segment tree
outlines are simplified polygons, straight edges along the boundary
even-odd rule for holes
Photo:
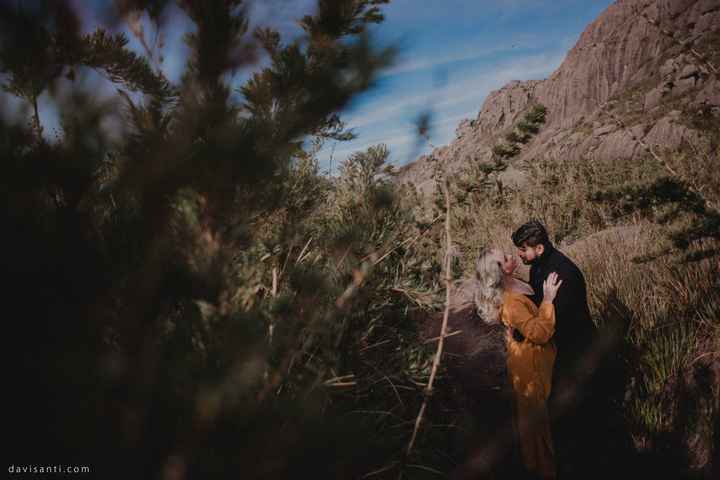
[[[279,32],[267,28],[250,32],[246,6],[239,0],[216,2],[181,0],[176,3],[195,27],[186,37],[189,54],[181,82],[173,85],[143,57],[128,49],[126,36],[99,29],[83,35],[82,20],[66,2],[0,3],[0,68],[4,90],[30,105],[31,128],[2,116],[0,127],[2,222],[9,232],[2,240],[4,272],[14,280],[6,294],[25,307],[24,315],[9,325],[10,355],[17,365],[9,381],[17,387],[12,399],[15,462],[39,459],[91,465],[105,477],[156,476],[165,469],[184,468],[194,476],[234,476],[241,466],[251,476],[268,469],[281,475],[298,466],[311,470],[321,455],[306,461],[292,456],[299,436],[318,427],[313,418],[296,414],[300,408],[325,408],[325,393],[318,399],[316,386],[332,374],[335,337],[321,330],[343,316],[335,302],[345,288],[331,282],[326,263],[338,261],[329,253],[295,245],[311,229],[313,216],[331,188],[304,147],[306,138],[350,138],[337,114],[356,94],[370,88],[379,69],[390,62],[393,50],[376,50],[366,27],[383,20],[379,7],[388,0],[320,0],[316,13],[302,18],[303,37],[285,44]],[[52,142],[41,124],[38,99],[44,95],[53,100],[62,120],[59,136]],[[117,2],[122,11],[159,18],[171,2]],[[236,91],[229,81],[234,70],[252,65],[262,48],[269,61]],[[98,71],[120,90],[114,97],[97,99],[88,71]],[[336,478],[350,464],[349,454],[325,465],[325,476]],[[335,434],[305,436],[304,441],[321,445]],[[229,454],[249,438],[256,440],[238,455]],[[262,463],[256,460],[272,447],[280,450]],[[122,120],[123,129],[107,129],[107,122]]]

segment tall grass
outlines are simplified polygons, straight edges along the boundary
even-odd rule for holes
[[[720,290],[717,285],[720,269],[716,260],[707,259],[696,263],[679,263],[677,258],[663,257],[647,263],[635,263],[635,259],[654,249],[664,236],[657,226],[642,223],[603,232],[575,244],[568,249],[585,273],[589,288],[589,300],[597,324],[621,320],[627,324],[626,341],[633,352],[632,359],[635,363],[629,365],[631,379],[626,396],[627,419],[638,447],[648,448],[669,435],[681,437],[691,433],[702,434],[705,443],[695,449],[706,450],[711,448],[710,420],[718,414],[716,402],[707,401],[717,395],[717,391],[703,391],[694,378],[700,370],[717,361],[718,323],[720,316]],[[609,311],[605,308],[611,295],[622,308]],[[689,404],[682,392],[688,388],[694,389]]]
[[[720,324],[720,262],[713,257],[694,262],[685,261],[688,251],[658,256],[654,254],[668,246],[668,235],[672,228],[654,222],[668,211],[659,207],[643,212],[628,211],[620,202],[597,203],[590,200],[595,192],[628,182],[650,181],[662,174],[648,160],[635,163],[608,162],[604,164],[579,160],[547,159],[529,162],[524,167],[526,177],[514,188],[504,187],[502,194],[494,187],[458,192],[460,211],[456,236],[466,267],[483,246],[492,245],[511,251],[510,232],[532,216],[544,221],[557,245],[577,263],[585,275],[591,312],[601,332],[618,332],[620,345],[609,347],[627,376],[621,397],[615,406],[619,411],[638,451],[664,452],[671,450],[682,458],[683,468],[697,468],[707,465],[712,450],[713,426],[719,414],[718,403]],[[698,250],[718,248],[710,240],[690,247]],[[680,214],[676,214],[678,223],[686,219]],[[472,168],[464,173],[473,176]]]

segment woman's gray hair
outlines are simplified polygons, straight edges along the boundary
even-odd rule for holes
[[[502,304],[502,287],[503,273],[497,259],[493,258],[494,249],[484,249],[480,254],[476,263],[474,300],[478,314],[485,323],[492,324],[500,323],[500,312]]]

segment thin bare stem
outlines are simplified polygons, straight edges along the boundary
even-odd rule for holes
[[[389,343],[392,340],[387,339],[368,346],[364,347],[359,350],[359,352],[363,352],[370,349],[377,347],[381,345]]]
[[[280,272],[281,277],[284,273],[288,263],[291,255],[294,248],[294,243],[292,243],[289,249],[282,267],[280,271]]]
[[[274,300],[277,297],[278,289],[278,271],[277,267],[273,267],[272,272],[272,282],[271,295]],[[268,345],[271,345],[273,340],[275,324],[273,318],[271,317],[268,327]],[[270,379],[270,369],[268,364],[265,364],[264,378],[267,383]]]
[[[395,467],[398,463],[397,461],[393,462],[392,462],[388,465],[379,469],[368,473],[362,476],[364,477],[361,478],[368,478],[372,476],[377,475],[386,471],[390,470]]]
[[[274,299],[277,296],[278,288],[278,272],[277,267],[273,267],[272,274],[272,287],[271,294]]]
[[[311,237],[310,237],[298,256],[295,263],[297,264],[301,263],[304,259],[306,255],[306,252],[313,238]]]
[[[434,342],[444,338],[448,338],[462,333],[462,330],[456,330],[443,336],[434,337],[429,339],[424,342],[425,344]]]
[[[40,120],[39,113],[37,97],[35,94],[32,98],[33,116],[33,127],[37,136],[37,140],[40,141],[42,137],[43,128]]]
[[[341,267],[349,253],[351,249],[351,246],[348,246],[335,267],[339,269]]]
[[[442,476],[446,475],[444,473],[436,469],[422,465],[416,464],[408,464],[407,467],[412,468],[414,468],[426,471],[437,474],[441,476]]]
[[[347,375],[337,376],[327,380],[323,383],[328,384],[353,380],[355,376],[354,374],[349,374]]]
[[[452,283],[451,268],[451,261],[452,257],[451,252],[452,243],[451,230],[451,209],[449,187],[449,183],[446,176],[444,183],[444,192],[446,208],[445,224],[446,240],[445,263],[445,272],[446,302],[438,345],[432,366],[430,377],[426,386],[424,399],[416,420],[414,430],[406,451],[406,456],[410,455],[413,448],[428,405],[428,401],[433,392],[433,386],[443,352],[444,344],[444,340],[446,336],[450,307]]]
[[[353,271],[353,281],[349,284],[341,295],[336,301],[336,306],[338,310],[342,310],[347,302],[352,298],[360,287],[361,286],[370,270],[370,265],[366,262],[362,264],[361,268]]]
[[[349,381],[351,382],[341,382],[329,383],[325,383],[325,386],[330,387],[350,387],[355,386],[358,384],[354,381]]]
[[[274,300],[277,297],[278,289],[278,271],[277,267],[273,267],[272,272],[272,284],[271,295]],[[268,329],[268,344],[272,343],[274,328],[274,321],[271,320]]]

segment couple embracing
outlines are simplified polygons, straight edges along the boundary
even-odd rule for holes
[[[572,261],[552,245],[545,227],[539,221],[533,220],[521,226],[512,236],[518,255],[526,265],[530,265],[530,283],[526,283],[513,276],[518,264],[516,258],[497,249],[484,251],[477,260],[475,300],[478,315],[487,323],[501,322],[506,328],[507,370],[514,398],[513,418],[523,463],[528,473],[535,478],[557,478],[555,448],[559,446],[561,462],[570,461],[572,446],[580,438],[572,438],[577,430],[579,408],[585,382],[588,376],[588,357],[595,328],[589,313],[585,281],[581,272]]]

